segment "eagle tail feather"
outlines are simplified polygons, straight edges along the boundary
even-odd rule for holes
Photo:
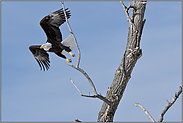
[[[63,45],[68,47],[72,50],[74,48],[75,42],[73,36],[70,34],[65,40],[61,42]],[[64,50],[62,52],[63,55],[66,55],[68,52]]]

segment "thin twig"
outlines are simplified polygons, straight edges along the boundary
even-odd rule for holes
[[[124,11],[125,11],[127,17],[130,24],[131,25],[135,28],[135,31],[137,31],[137,29],[133,22],[132,22],[130,17],[128,11],[130,8],[134,8],[136,11],[135,7],[130,4],[128,8],[124,5],[123,1],[120,1],[123,7],[124,7]]]
[[[108,100],[104,97],[103,96],[98,94],[94,95],[89,95],[91,94],[87,95],[83,95],[81,92],[72,80],[73,79],[70,79],[72,83],[79,92],[81,96],[85,97],[96,98],[100,99],[107,103],[109,105],[113,104],[112,103],[112,102]]]
[[[80,95],[82,95],[82,93],[81,92],[72,80],[71,78],[70,80],[77,90],[79,91]]]
[[[87,78],[89,82],[92,87],[94,94],[97,95],[97,92],[95,87],[91,79],[85,71],[80,68],[75,67],[75,66],[70,64],[67,62],[66,62],[68,65],[74,68],[79,71]]]
[[[150,114],[143,106],[138,103],[135,103],[135,106],[137,106],[141,108],[149,118],[152,122],[156,122],[155,121]]]
[[[105,102],[109,105],[109,106],[113,103],[101,95],[97,94],[98,95],[81,95],[81,96],[93,98],[97,98]]]
[[[78,53],[78,60],[76,65],[77,69],[79,67],[80,59],[80,50],[76,39],[74,35],[73,31],[72,31],[67,18],[65,10],[64,3],[65,2],[61,1],[63,8],[64,13],[67,25],[70,31],[70,32],[72,35],[74,39]]]
[[[179,96],[182,92],[182,88],[180,85],[179,90],[176,94],[175,92],[175,95],[171,101],[169,103],[167,99],[166,101],[167,105],[165,107],[162,111],[159,116],[159,118],[158,122],[162,122],[163,121],[163,117],[164,115],[168,110],[175,102]]]

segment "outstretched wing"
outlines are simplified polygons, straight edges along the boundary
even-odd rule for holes
[[[30,46],[29,48],[32,53],[34,57],[38,63],[42,71],[42,67],[45,72],[45,68],[48,70],[50,66],[49,55],[45,50],[38,48],[41,46]]]
[[[64,13],[63,8],[59,10],[54,12],[43,18],[40,22],[40,24],[46,34],[48,39],[52,39],[52,40],[61,42],[62,40],[62,35],[60,31],[59,26],[65,22],[66,21]],[[65,9],[67,17],[67,19],[69,19],[71,15],[69,14],[71,14],[69,10],[67,9],[69,8]]]

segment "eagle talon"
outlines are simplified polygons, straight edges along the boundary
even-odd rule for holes
[[[70,55],[74,57],[76,55],[73,53],[69,52]]]
[[[71,59],[67,59],[66,57],[66,61],[69,62],[71,62]]]

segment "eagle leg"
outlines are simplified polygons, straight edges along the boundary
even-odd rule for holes
[[[69,52],[70,55],[74,57],[76,55],[73,53]]]
[[[71,59],[67,59],[66,57],[66,61],[68,62],[72,62]]]
[[[61,52],[54,53],[56,54],[56,55],[65,59],[66,59],[67,62],[71,62],[71,59],[67,59],[65,55],[61,54]]]

